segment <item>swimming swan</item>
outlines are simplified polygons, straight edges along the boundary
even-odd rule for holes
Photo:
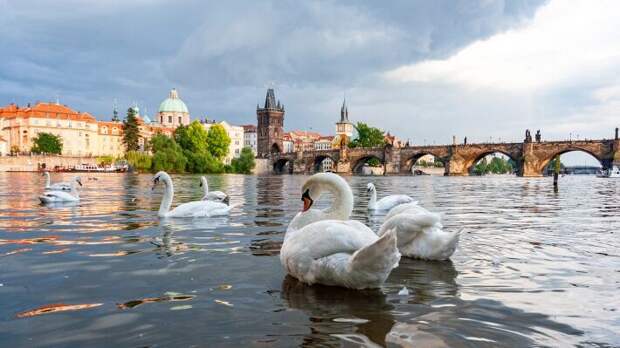
[[[318,284],[338,286],[356,289],[377,288],[383,284],[390,273],[398,264],[400,257],[396,243],[396,234],[386,232],[381,238],[361,222],[348,220],[353,208],[353,195],[351,189],[344,179],[333,173],[320,173],[312,176],[303,186],[302,191],[303,211],[297,214],[289,224],[280,253],[280,260],[287,273],[302,282],[309,284]],[[314,201],[325,191],[332,192],[334,200],[329,208],[322,210],[311,209]]]
[[[453,254],[459,241],[460,231],[456,232],[445,232],[441,223],[439,214],[432,213],[415,203],[409,203],[400,205],[391,210],[388,214],[378,233],[381,236],[389,231],[396,231],[398,248],[403,256],[428,260],[446,260]]]
[[[45,178],[45,189],[47,190],[51,190],[58,191],[56,190],[67,191],[71,191],[71,182],[63,182],[52,184],[51,183],[51,177],[49,171],[45,171],[41,174],[46,177]],[[75,177],[71,180],[75,180],[75,178],[79,178],[80,177]]]
[[[229,204],[229,196],[223,192],[221,191],[213,191],[209,192],[209,189],[207,179],[204,175],[200,179],[201,181],[200,186],[203,187],[204,195],[202,199],[203,200],[222,202],[228,204]]]
[[[190,217],[207,217],[228,215],[232,207],[229,206],[223,203],[211,201],[195,201],[181,204],[172,210],[170,210],[174,194],[174,190],[172,181],[170,177],[166,172],[160,171],[153,178],[153,190],[160,181],[164,183],[165,189],[158,213],[158,217],[169,217],[173,218]]]
[[[414,202],[413,198],[406,195],[391,195],[384,197],[377,202],[377,194],[375,186],[373,183],[367,183],[367,191],[370,195],[370,199],[368,205],[368,209],[370,210],[387,211],[401,204],[410,203]]]
[[[70,190],[69,192],[58,190],[46,190],[39,198],[41,202],[45,204],[49,203],[64,202],[78,202],[80,199],[76,184],[82,185],[81,181],[79,177],[74,177],[70,184]]]

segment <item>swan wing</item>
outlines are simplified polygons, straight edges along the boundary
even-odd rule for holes
[[[221,191],[211,191],[213,192],[209,192],[206,196],[204,196],[202,200],[219,201],[225,201],[228,196],[228,195]]]
[[[58,202],[62,202],[77,201],[78,199],[77,197],[67,192],[61,191],[45,191],[39,198],[42,203]]]
[[[406,213],[412,214],[425,213],[430,213],[428,210],[419,205],[417,201],[416,202],[401,204],[393,207],[385,217],[386,221],[392,217],[399,214]]]
[[[47,188],[45,189],[49,190],[58,191],[56,190],[65,191],[70,191],[71,189],[71,184],[66,182],[62,182],[60,183],[56,183],[51,185]]]
[[[414,202],[413,198],[406,195],[392,195],[381,198],[376,204],[376,210],[389,210],[399,205]]]
[[[227,215],[232,207],[225,204],[219,202],[209,201],[194,201],[192,202],[184,203],[179,205],[172,210],[166,214],[166,217],[207,217],[216,216]]]

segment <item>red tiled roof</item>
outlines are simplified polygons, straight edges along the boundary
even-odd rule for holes
[[[0,117],[9,119],[18,117],[27,118],[33,117],[40,118],[48,118],[55,119],[72,120],[90,122],[96,122],[96,120],[93,116],[86,112],[80,113],[64,105],[50,103],[38,102],[37,104],[31,107],[20,107],[14,104],[10,104],[4,107],[0,107]]]
[[[247,125],[242,125],[244,132],[256,132],[257,128],[257,126],[255,125],[249,124]]]

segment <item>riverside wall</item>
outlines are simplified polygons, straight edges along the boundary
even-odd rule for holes
[[[58,167],[67,168],[73,167],[80,164],[97,164],[97,161],[95,157],[80,157],[58,156],[34,156],[0,156],[0,172],[14,171],[31,172],[35,172],[43,169],[44,168],[51,171]]]

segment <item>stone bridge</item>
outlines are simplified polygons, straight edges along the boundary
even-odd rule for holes
[[[507,143],[496,143],[420,146],[411,146],[400,148],[395,148],[388,146],[380,148],[349,148],[287,153],[271,153],[271,161],[274,172],[279,173],[287,172],[308,174],[320,171],[320,165],[324,159],[329,158],[334,162],[334,172],[345,174],[353,174],[360,173],[363,165],[371,158],[376,158],[381,162],[385,174],[397,174],[406,175],[412,173],[412,167],[420,157],[430,154],[434,156],[444,164],[444,175],[451,176],[462,176],[469,175],[474,165],[485,156],[494,153],[501,153],[512,159],[517,164],[517,175],[528,177],[542,176],[545,168],[554,157],[570,151],[583,151],[593,156],[606,168],[615,165],[620,165],[620,140],[589,140]]]

